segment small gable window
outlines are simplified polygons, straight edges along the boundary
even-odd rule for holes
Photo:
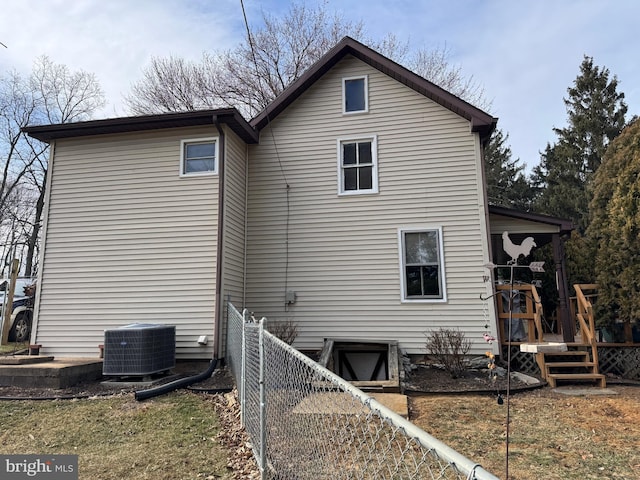
[[[366,75],[361,77],[351,77],[343,79],[343,113],[360,113],[368,111],[368,80]]]
[[[181,145],[181,176],[204,175],[217,173],[218,140],[215,136],[214,138],[210,138],[187,140],[182,140]]]
[[[378,193],[377,157],[377,147],[376,136],[370,137],[338,140],[339,180],[339,194]]]
[[[442,231],[439,227],[431,229],[399,229],[399,236],[402,294],[402,301],[446,301],[445,290],[442,239]]]

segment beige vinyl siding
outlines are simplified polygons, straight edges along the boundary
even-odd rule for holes
[[[59,356],[97,356],[104,337],[104,330],[138,322],[176,325],[178,358],[210,357],[213,346],[201,347],[196,342],[199,335],[213,336],[215,301],[218,175],[180,177],[180,140],[218,136],[212,128],[189,128],[57,140],[51,170],[52,178],[45,233],[46,241],[42,259],[41,288],[37,309],[36,341],[43,346],[43,353]]]
[[[490,226],[492,235],[501,235],[505,231],[515,234],[516,233],[530,234],[535,233],[558,233],[559,229],[558,226],[543,223],[512,218],[495,214],[490,214]]]
[[[223,253],[224,263],[224,273],[223,294],[229,297],[236,307],[241,308],[244,298],[245,221],[246,199],[246,173],[247,151],[246,144],[229,129],[225,128],[226,147],[225,182],[225,218],[224,222],[225,240]]]
[[[410,353],[424,353],[425,331],[441,327],[460,328],[473,340],[476,354],[487,350],[481,337],[485,323],[480,295],[491,290],[483,280],[488,254],[484,211],[478,135],[470,132],[469,122],[354,58],[346,57],[261,132],[260,146],[250,146],[247,305],[251,310],[272,320],[290,319],[298,323],[300,332],[296,345],[304,349],[318,349],[326,337],[396,340]],[[434,303],[401,303],[398,228],[442,228],[446,277],[447,302]],[[338,196],[337,138],[377,135],[379,188],[378,194]],[[341,78],[368,74],[369,90],[369,113],[342,115]],[[297,292],[296,304],[284,308],[285,289]],[[287,183],[289,187],[289,216],[287,220]]]

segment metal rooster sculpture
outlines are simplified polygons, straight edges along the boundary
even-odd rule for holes
[[[520,256],[525,256],[525,257],[529,255],[533,247],[537,246],[532,236],[524,239],[521,245],[514,244],[509,237],[508,232],[506,231],[502,233],[503,245],[503,250],[513,259],[507,264],[516,264]]]

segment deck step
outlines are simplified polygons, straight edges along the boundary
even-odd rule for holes
[[[590,373],[573,374],[569,373],[551,373],[547,375],[547,380],[549,384],[552,388],[556,387],[557,380],[578,381],[596,381],[602,389],[606,387],[606,382],[605,375],[602,374]]]
[[[569,351],[557,352],[542,352],[547,356],[586,356],[590,353],[584,350],[567,350]]]
[[[544,365],[549,368],[562,367],[594,367],[596,363],[590,361],[580,362],[570,362],[548,362]]]

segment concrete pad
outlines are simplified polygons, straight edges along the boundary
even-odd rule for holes
[[[34,356],[19,355],[13,356],[0,357],[0,365],[16,365],[35,364],[49,362],[55,359],[53,356]]]
[[[408,418],[409,414],[408,409],[408,400],[406,395],[399,394],[395,393],[375,393],[371,394],[371,398],[372,397],[383,405],[396,413],[404,418]]]
[[[307,396],[293,409],[293,413],[298,414],[355,414],[362,413],[366,408],[350,394],[342,392],[321,392]]]
[[[520,346],[520,351],[528,353],[543,353],[560,352],[564,352],[568,350],[567,343],[546,342],[548,343],[522,343]]]
[[[81,382],[96,380],[102,377],[102,360],[93,358],[62,358],[35,364],[0,365],[0,386],[41,387],[59,389],[66,388]]]
[[[368,413],[369,409],[365,406],[357,399],[347,393],[341,392],[321,392],[306,397],[293,409],[293,413],[298,414],[335,414],[352,415],[361,414],[364,412]],[[408,417],[408,401],[405,395],[390,393],[376,393],[371,395],[375,400],[396,413],[406,418]]]
[[[161,383],[165,383],[187,377],[175,374],[173,375],[168,375],[155,378],[149,378],[149,376],[145,376],[135,377],[131,376],[123,377],[118,377],[100,382],[103,385],[121,387],[147,387],[156,385]]]
[[[618,392],[612,389],[608,388],[591,388],[569,387],[560,387],[552,389],[552,392],[570,396],[577,396],[600,395],[609,396],[618,395]]]

